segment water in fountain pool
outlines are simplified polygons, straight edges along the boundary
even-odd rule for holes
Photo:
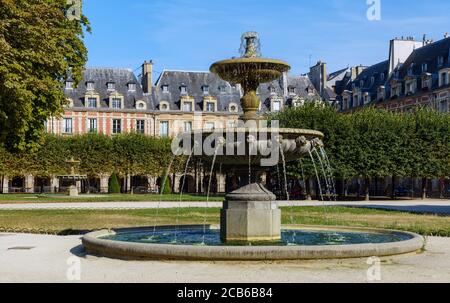
[[[222,246],[224,245],[231,246],[235,245],[244,246],[280,246],[303,245],[309,246],[314,245],[343,245],[373,243],[386,243],[404,241],[413,238],[410,235],[401,233],[382,233],[360,232],[336,231],[287,230],[282,230],[282,241],[274,242],[233,243],[231,242],[223,243],[220,239],[220,231],[217,229],[208,229],[205,234],[202,228],[190,228],[188,229],[182,229],[178,231],[178,239],[177,243],[173,243],[173,229],[158,229],[153,236],[152,231],[129,232],[118,233],[113,235],[102,237],[102,239],[126,242],[157,244],[192,245]]]

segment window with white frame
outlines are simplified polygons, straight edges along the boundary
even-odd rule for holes
[[[276,91],[275,87],[271,86],[270,85],[269,90],[271,94],[275,94],[276,92]]]
[[[112,124],[112,133],[115,134],[120,134],[122,130],[121,125],[122,123],[121,119],[113,119]]]
[[[169,91],[169,86],[167,85],[163,85],[162,88],[163,93],[168,93]]]
[[[445,70],[445,72],[442,72],[440,76],[440,86],[444,86],[449,84],[448,81],[448,74]]]
[[[278,100],[273,100],[272,103],[272,111],[277,112],[281,110],[281,102]]]
[[[213,102],[206,102],[206,111],[209,112],[215,112],[215,103]]]
[[[181,94],[187,94],[187,87],[185,86],[181,86],[180,89]]]
[[[294,95],[295,93],[295,87],[292,87],[292,86],[288,88],[288,92],[289,94]]]
[[[128,86],[128,91],[136,91],[136,84],[134,83],[129,83]]]
[[[73,82],[71,81],[66,81],[65,86],[66,89],[73,89]]]
[[[108,91],[114,91],[115,89],[115,83],[113,82],[109,82],[108,81],[107,86]]]
[[[89,90],[94,90],[95,86],[94,88],[94,82],[90,81],[86,83],[86,89]]]
[[[88,132],[90,133],[94,133],[98,131],[98,126],[97,119],[95,118],[88,118],[87,120]]]
[[[213,130],[215,127],[215,123],[213,122],[206,122],[205,125],[205,129],[208,130]]]
[[[428,64],[427,63],[423,63],[422,66],[422,72],[427,72],[428,70]]]
[[[222,93],[226,93],[226,86],[222,85],[220,86],[219,87],[219,92]]]
[[[163,137],[168,137],[169,133],[169,122],[167,121],[160,121],[160,136]]]
[[[191,132],[192,130],[192,122],[190,121],[185,121],[184,124],[184,132]]]
[[[145,133],[145,120],[137,120],[136,123],[136,132],[139,133]]]
[[[183,111],[190,112],[194,111],[193,110],[193,102],[191,101],[183,101]]]
[[[121,109],[122,107],[122,99],[118,98],[112,98],[112,106],[110,106],[114,109]]]
[[[206,86],[202,86],[203,95],[204,94],[209,94],[209,86],[205,85]]]
[[[88,99],[87,106],[89,108],[97,108],[97,98],[93,97],[89,97]]]
[[[73,119],[71,118],[63,118],[63,127],[62,132],[66,134],[72,134],[73,132]]]

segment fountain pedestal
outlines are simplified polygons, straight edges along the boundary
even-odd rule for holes
[[[275,241],[281,239],[281,212],[277,204],[275,195],[267,190],[261,183],[252,183],[241,188],[227,195],[221,211],[221,237],[222,241],[227,242],[234,241],[238,242],[261,241]]]

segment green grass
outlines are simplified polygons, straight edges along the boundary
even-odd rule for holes
[[[158,213],[157,209],[139,210],[34,210],[0,211],[0,232],[17,232],[40,233],[63,234],[107,228],[131,227],[160,225],[175,224],[179,212],[179,224],[203,224],[205,209],[201,208],[184,208],[180,209],[160,209]],[[295,224],[364,227],[371,227],[404,230],[418,233],[423,235],[450,236],[450,217],[404,213],[403,212],[341,207],[328,207],[325,213],[323,207],[296,207],[292,209],[293,220],[291,221],[291,207],[283,208],[283,224]],[[208,208],[206,212],[207,224],[219,224],[219,208]]]
[[[160,199],[163,201],[179,201],[179,195],[175,194],[163,195],[162,197],[158,194],[133,194],[135,195],[127,194],[97,194],[90,196],[85,196],[81,195],[77,198],[73,198],[60,194],[50,194],[46,195],[30,194],[7,194],[3,195],[0,195],[0,204],[5,203],[23,202],[24,203],[41,203],[50,202],[54,203],[81,202],[113,202],[130,201],[134,202],[153,201],[159,201]],[[206,201],[206,195],[194,195],[184,194],[181,201]],[[223,196],[211,196],[209,200],[212,201],[223,201]]]

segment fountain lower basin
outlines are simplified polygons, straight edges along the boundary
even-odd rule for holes
[[[415,252],[421,249],[424,244],[424,239],[419,235],[408,232],[390,230],[355,228],[304,226],[284,226],[281,233],[281,241],[257,243],[231,243],[223,244],[220,238],[220,230],[216,227],[208,226],[204,234],[204,225],[199,226],[173,226],[123,229],[95,231],[84,236],[82,242],[88,253],[114,258],[132,260],[195,260],[212,261],[216,260],[233,261],[287,260],[352,258],[378,256],[385,256]],[[177,232],[177,242],[173,243],[175,234]]]

